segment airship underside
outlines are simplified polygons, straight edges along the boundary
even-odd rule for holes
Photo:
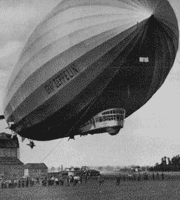
[[[28,40],[15,67],[8,84],[5,93],[4,104],[4,114],[8,123],[14,123],[11,129],[24,137],[36,140],[48,140],[66,137],[73,135],[79,134],[79,128],[91,118],[104,110],[112,108],[122,108],[126,110],[126,118],[145,104],[162,85],[174,63],[179,43],[179,31],[176,16],[171,6],[167,0],[147,0],[143,1],[137,0],[96,0],[92,1],[88,0],[69,0],[60,2],[54,9],[37,27]]]

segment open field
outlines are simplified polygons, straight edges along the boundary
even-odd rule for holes
[[[154,180],[142,181],[122,181],[118,187],[115,183],[115,178],[109,178],[100,186],[98,180],[91,180],[86,183],[75,185],[77,186],[61,186],[45,187],[39,186],[27,188],[2,189],[0,189],[0,199],[5,200],[52,200],[109,200],[113,200],[117,199],[122,200],[166,200],[172,200],[170,199],[176,200],[180,199],[180,181],[177,179],[158,180],[152,181]]]

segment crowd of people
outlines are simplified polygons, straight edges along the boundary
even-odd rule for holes
[[[74,175],[76,176],[69,175],[64,177],[61,176],[57,177],[51,176],[53,177],[46,177],[39,179],[41,178],[28,178],[30,177],[15,179],[5,179],[0,181],[0,186],[2,189],[7,188],[13,188],[17,187],[20,188],[24,187],[41,186],[56,186],[61,185],[70,186],[74,186],[78,184],[84,183],[88,183],[87,182],[90,177],[86,176],[80,176]]]
[[[127,181],[131,180],[135,181],[148,180],[164,180],[165,176],[163,172],[161,174],[157,172],[158,173],[148,173],[144,172],[146,173],[142,173],[126,174],[119,174],[116,179],[116,185],[119,185],[121,181]]]
[[[86,183],[92,178],[86,175],[84,176],[80,176],[74,175],[76,176],[68,175],[70,176],[62,177],[63,176],[55,177],[46,177],[42,179],[38,178],[34,179],[26,177],[27,178],[21,178],[17,180],[16,179],[6,180],[2,180],[1,183],[1,187],[2,189],[7,188],[12,188],[19,187],[17,188],[26,187],[30,187],[39,185],[40,186],[46,186],[44,187],[53,186],[63,185],[68,186],[74,186],[78,184]],[[161,180],[165,179],[163,171],[161,174],[157,172],[158,173],[154,173],[154,172],[150,174],[146,173],[123,174],[119,174],[116,178],[115,184],[119,186],[121,182],[126,181],[132,181],[151,180]],[[104,176],[100,175],[96,177],[100,187],[104,182],[105,182],[105,180]]]

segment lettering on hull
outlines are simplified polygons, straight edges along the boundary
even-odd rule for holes
[[[83,70],[80,67],[76,66],[74,64],[64,70],[57,74],[56,77],[51,80],[46,84],[45,85],[44,87],[47,93],[50,94],[67,83]]]

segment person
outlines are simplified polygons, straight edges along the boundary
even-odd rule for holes
[[[104,180],[100,174],[99,177],[99,186],[104,183]]]
[[[136,181],[136,174],[134,172],[133,177],[133,181]]]
[[[164,179],[164,173],[163,174],[163,171],[161,176],[163,181]]]
[[[80,177],[76,175],[75,177],[74,175],[74,184],[72,185],[77,185],[75,184],[79,183]]]
[[[123,180],[126,181],[126,177],[124,173]]]
[[[85,183],[87,183],[88,179],[88,175],[86,173],[85,178]]]
[[[26,187],[30,186],[29,185],[29,180],[27,176],[26,181]]]
[[[60,175],[59,180],[60,185],[64,185],[64,181],[62,175],[61,177]]]
[[[54,185],[58,185],[59,184],[58,179],[56,176],[54,180]]]
[[[66,186],[70,186],[70,179],[68,175],[66,178]]]
[[[148,175],[146,171],[144,174],[144,180],[148,180]]]
[[[155,175],[153,171],[152,178],[154,181],[155,179]]]
[[[138,181],[141,181],[141,175],[142,174],[138,173]]]
[[[80,180],[79,181],[81,185],[82,183],[82,175],[80,175]]]
[[[73,175],[70,175],[69,177],[69,181],[70,185],[74,185],[75,182],[74,179]]]
[[[116,180],[116,185],[119,185],[120,183],[120,173]]]
[[[159,173],[157,171],[157,180],[159,180],[160,176],[159,178]]]

